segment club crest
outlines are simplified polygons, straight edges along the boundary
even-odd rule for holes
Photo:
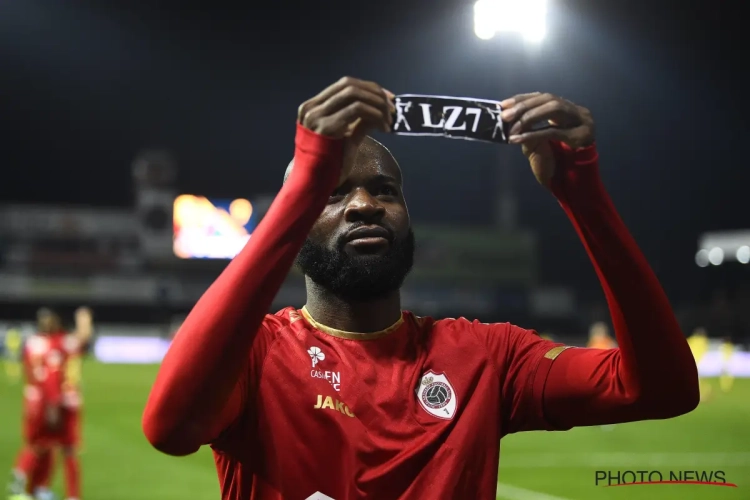
[[[416,391],[418,400],[423,409],[432,415],[438,418],[448,420],[452,419],[455,414],[457,406],[457,399],[455,391],[444,373],[439,374],[429,371],[422,376],[420,383]]]

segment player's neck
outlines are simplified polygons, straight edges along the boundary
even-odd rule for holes
[[[364,302],[355,302],[343,300],[308,280],[306,309],[315,321],[330,328],[347,332],[366,333],[377,332],[388,328],[398,321],[401,316],[400,294],[398,290],[380,299]]]

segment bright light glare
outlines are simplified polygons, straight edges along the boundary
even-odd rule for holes
[[[736,257],[739,262],[743,264],[747,264],[750,263],[750,246],[741,246],[736,253]]]
[[[484,40],[491,39],[495,34],[504,32],[521,34],[528,42],[541,42],[546,34],[547,0],[477,0],[474,6],[474,29],[477,37]]]
[[[702,249],[697,252],[695,259],[696,263],[699,267],[707,267],[709,264],[708,250]]]
[[[714,247],[709,251],[708,256],[710,263],[716,266],[721,265],[724,259],[724,251],[718,247]]]

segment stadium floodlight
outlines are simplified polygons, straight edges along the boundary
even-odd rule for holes
[[[724,252],[722,248],[718,247],[714,247],[709,251],[708,256],[709,262],[714,265],[717,266],[722,264],[724,260]]]
[[[695,260],[697,265],[700,267],[707,267],[710,263],[708,255],[710,253],[705,249],[700,249],[696,254]]]
[[[519,34],[529,42],[541,42],[546,34],[547,0],[478,0],[474,5],[474,30],[477,37],[484,40],[492,39],[497,33],[514,33]]]
[[[750,263],[750,246],[744,245],[737,250],[736,255],[737,261],[743,264],[747,264]]]
[[[730,261],[736,261],[742,264],[750,264],[750,230],[744,229],[740,230],[726,231],[705,233],[700,237],[698,246],[699,250],[696,256],[696,264],[701,267],[706,267],[710,264],[717,266]]]

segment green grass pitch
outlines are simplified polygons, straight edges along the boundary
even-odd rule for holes
[[[498,497],[510,500],[600,500],[636,498],[666,500],[750,499],[750,379],[738,379],[730,394],[721,393],[715,380],[713,399],[690,414],[673,420],[619,425],[612,428],[584,428],[562,433],[533,432],[510,436],[503,441],[500,475],[500,487]],[[157,371],[157,366],[107,365],[89,362],[84,367],[85,397],[84,442],[81,456],[82,462],[84,498],[96,500],[197,500],[218,498],[218,483],[210,452],[207,448],[192,457],[174,458],[162,455],[150,448],[140,430],[140,417],[147,393]],[[660,470],[666,475],[669,470],[724,470],[727,481],[738,484],[737,488],[694,485],[663,485],[604,487],[595,485],[596,470]],[[0,378],[0,472],[9,471],[18,449],[21,388]],[[55,490],[61,494],[61,474],[58,468],[55,478]]]

